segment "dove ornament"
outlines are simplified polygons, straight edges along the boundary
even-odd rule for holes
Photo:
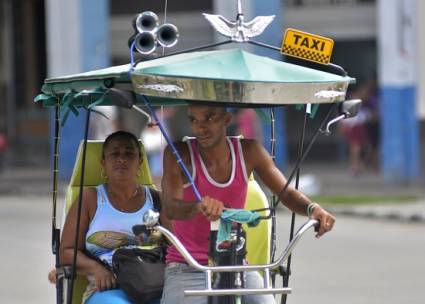
[[[234,41],[239,42],[246,42],[251,38],[260,35],[265,29],[273,20],[275,17],[275,15],[267,16],[258,16],[252,20],[248,22],[244,22],[243,15],[238,15],[238,19],[235,21],[230,21],[221,15],[217,15],[202,13],[207,20],[214,28],[217,31],[224,36],[229,37]]]

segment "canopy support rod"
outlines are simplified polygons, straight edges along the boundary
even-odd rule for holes
[[[237,0],[237,13],[238,17],[239,15],[243,15],[242,8],[241,0]]]
[[[271,261],[274,261],[276,250],[276,213],[274,208],[270,208],[270,214],[272,223],[271,224],[271,238],[270,242],[271,242],[270,246],[271,250],[270,255]],[[275,123],[275,109],[273,106],[270,111],[271,127],[271,132],[270,147],[271,157],[274,163],[276,163],[276,154],[275,150],[276,146]],[[276,195],[273,194],[271,198],[271,205],[274,206],[276,199]],[[272,272],[272,284],[274,288],[275,282],[276,272]]]
[[[147,122],[148,126],[151,125],[152,125],[152,120],[151,116],[142,109],[139,107],[135,105],[133,105],[132,108],[146,117],[147,117],[148,121]]]
[[[301,135],[298,148],[298,154],[297,158],[301,158],[303,153],[304,144],[307,121],[308,112],[308,107],[306,104],[305,107],[304,117]],[[289,279],[291,272],[291,266],[292,254],[289,254],[287,262],[286,271],[283,277],[283,287],[288,287],[289,283]],[[292,211],[291,219],[291,223],[289,241],[291,242],[294,236],[296,214]],[[299,181],[301,168],[299,167],[296,174],[295,189],[299,190]],[[282,295],[281,300],[281,304],[286,304],[287,299],[287,295]]]
[[[53,203],[52,214],[52,248],[53,254],[57,254],[57,248],[58,244],[57,243],[58,241],[55,236],[55,231],[57,228],[57,206],[58,186],[59,154],[60,132],[60,100],[57,96],[57,103],[55,107],[54,142],[53,170],[53,186],[52,199]]]
[[[76,274],[76,264],[78,248],[78,241],[80,230],[81,213],[82,205],[82,197],[84,185],[85,169],[86,155],[88,135],[91,109],[87,109],[84,137],[83,148],[82,160],[81,165],[81,171],[79,191],[78,205],[76,227],[74,245],[73,260],[71,266],[71,270],[70,289],[67,295],[67,304],[71,304],[73,295],[74,282]]]
[[[199,203],[202,199],[202,198],[197,188],[191,175],[185,165],[173,143],[169,137],[165,129],[160,121],[157,116],[151,105],[149,100],[147,96],[143,95],[141,95],[146,106],[148,108],[151,113],[151,115],[154,119],[155,124],[157,124],[167,143],[170,147],[177,160],[177,162],[180,167],[183,171],[186,177],[190,183],[193,190],[198,201]]]
[[[298,169],[299,168],[311,149],[318,135],[321,134],[320,130],[324,127],[335,107],[336,103],[333,103],[330,107],[327,113],[323,119],[319,126],[310,140],[305,150],[302,154],[302,156],[298,158],[294,168],[291,173],[287,181],[287,182],[279,194],[276,203],[273,207],[275,209],[280,200],[280,197],[285,193],[296,173]]]
[[[60,257],[59,253],[60,239],[60,230],[57,226],[57,208],[58,186],[59,160],[60,129],[60,98],[57,96],[55,110],[54,135],[54,144],[53,167],[53,178],[52,207],[52,251],[55,256],[55,267],[57,270],[60,265]],[[56,284],[56,300],[58,304],[63,302],[63,286],[57,279]]]

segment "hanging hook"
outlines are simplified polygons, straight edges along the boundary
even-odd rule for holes
[[[321,129],[320,128],[320,132],[327,136],[329,136],[332,132],[330,130],[330,126],[341,120],[345,118],[345,115],[343,114],[329,121],[326,125],[326,126],[325,130]]]
[[[140,113],[146,117],[147,117],[148,120],[147,125],[150,127],[157,125],[157,124],[152,122],[152,118],[151,115],[146,112],[142,109],[135,105],[133,105],[132,108]]]
[[[356,116],[360,109],[362,101],[359,99],[353,99],[351,100],[346,100],[340,103],[339,106],[339,111],[340,115],[337,117],[329,121],[326,126],[325,130],[321,129],[319,131],[325,135],[327,136],[331,134],[330,127],[330,126],[343,119],[350,118]]]

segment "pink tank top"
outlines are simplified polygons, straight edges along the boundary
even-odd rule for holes
[[[219,183],[212,179],[208,173],[205,165],[199,153],[197,141],[194,137],[185,139],[188,145],[190,153],[192,168],[192,177],[202,197],[207,196],[214,198],[223,202],[227,207],[239,209],[244,208],[247,193],[248,177],[246,172],[245,163],[239,138],[235,137],[227,137],[232,159],[232,169],[230,179],[224,183]],[[202,214],[198,214],[193,218],[189,220],[173,220],[173,232],[195,259],[201,264],[206,265],[208,262],[208,254],[210,227],[210,223]],[[168,250],[166,259],[167,263],[173,262],[184,263],[186,262],[174,246],[170,246]],[[196,201],[196,197],[190,184],[185,184],[183,192],[183,200],[190,202]]]

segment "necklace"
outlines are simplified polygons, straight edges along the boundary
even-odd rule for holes
[[[139,191],[139,187],[137,187],[135,191],[131,197],[129,198],[131,199],[135,197],[135,195],[136,197]]]
[[[138,185],[134,192],[129,198],[130,199],[134,198],[138,193],[139,191],[139,187]],[[114,194],[114,191],[111,191],[111,190],[108,186],[107,190],[109,194]]]
[[[139,186],[137,186],[136,190],[134,192],[131,196],[131,197],[128,198],[127,202],[134,198],[138,195],[139,191]],[[126,208],[124,208],[119,206],[115,206],[118,210],[122,212],[126,212]],[[112,192],[111,189],[110,190],[108,186],[107,191],[109,195],[113,194],[113,190]]]

